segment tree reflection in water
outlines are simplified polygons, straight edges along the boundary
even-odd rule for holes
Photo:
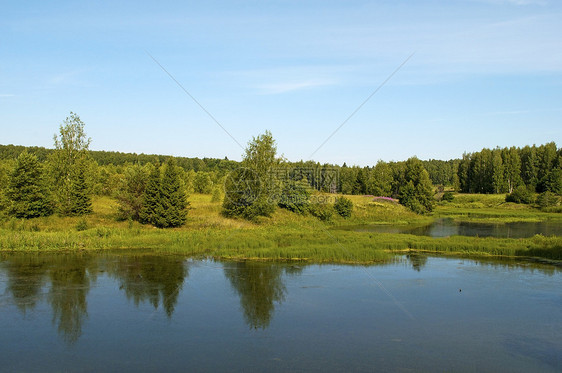
[[[33,310],[41,296],[41,289],[45,280],[47,270],[47,266],[43,257],[38,255],[27,255],[25,256],[19,255],[12,257],[10,261],[6,261],[5,269],[7,276],[7,292],[11,294],[14,302],[18,309],[25,315],[28,310]]]
[[[143,302],[149,302],[156,310],[161,303],[167,315],[170,319],[171,318],[185,279],[188,275],[188,268],[182,259],[178,257],[169,256],[142,255],[144,256],[128,256],[120,257],[114,267],[108,268],[109,273],[120,282],[120,289],[124,290],[128,299],[132,299],[136,306]]]
[[[58,325],[58,332],[68,344],[76,343],[82,332],[82,325],[88,316],[87,309],[87,302],[86,298],[89,291],[91,282],[95,282],[97,270],[97,261],[93,260],[91,256],[87,255],[59,255],[50,257],[49,264],[50,268],[49,275],[51,285],[47,299],[53,310],[53,323]]]
[[[428,258],[426,255],[420,254],[408,254],[410,255],[406,255],[406,257],[410,262],[412,266],[413,269],[419,272],[420,272],[422,268],[426,265]]]
[[[286,289],[282,279],[282,274],[301,274],[302,268],[295,266],[283,266],[279,264],[254,262],[245,261],[239,262],[226,263],[224,270],[225,277],[229,280],[232,287],[240,297],[240,301],[246,323],[250,328],[257,329],[264,329],[269,326],[275,307],[275,303],[281,303],[285,300]]]

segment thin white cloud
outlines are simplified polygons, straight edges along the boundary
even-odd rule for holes
[[[0,98],[4,98],[15,97],[15,94],[0,94]]]
[[[281,82],[265,84],[257,87],[261,94],[280,94],[289,92],[323,86],[335,85],[335,81],[321,80],[309,80],[307,81],[299,81]]]

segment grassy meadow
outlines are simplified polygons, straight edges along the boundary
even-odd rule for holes
[[[562,224],[562,215],[560,211],[556,212],[544,212],[530,205],[505,202],[505,194],[456,194],[453,202],[440,202],[434,210],[433,216],[451,218],[458,221],[499,223],[518,222],[537,222],[549,220],[558,221]]]
[[[94,199],[94,212],[86,217],[64,217],[54,216],[27,220],[9,219],[0,222],[0,251],[67,251],[140,249],[163,253],[172,253],[233,259],[276,260],[303,260],[315,262],[364,263],[386,260],[397,253],[416,251],[449,255],[482,256],[536,257],[562,261],[562,238],[537,236],[525,239],[506,239],[457,236],[438,238],[400,234],[346,231],[332,228],[338,226],[364,224],[428,224],[435,217],[451,217],[455,219],[501,222],[516,221],[560,220],[560,214],[541,212],[535,209],[502,203],[498,195],[459,195],[452,203],[439,203],[432,216],[418,215],[393,202],[375,201],[365,196],[347,196],[355,203],[352,218],[345,219],[336,215],[328,222],[322,222],[312,216],[295,214],[278,208],[272,217],[253,222],[240,219],[227,219],[220,214],[221,202],[211,202],[211,195],[193,194],[189,199],[191,204],[187,222],[182,228],[160,229],[130,221],[116,221],[116,202],[107,196]]]

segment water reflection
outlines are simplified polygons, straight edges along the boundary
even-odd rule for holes
[[[111,280],[123,295],[137,307],[142,303],[148,303],[156,309],[163,309],[168,318],[172,318],[190,268],[185,258],[177,256],[142,255],[88,254],[22,254],[0,255],[0,278],[5,277],[5,296],[10,297],[17,310],[24,316],[43,303],[49,305],[52,311],[52,322],[62,339],[69,344],[76,343],[82,334],[84,323],[88,321],[88,298],[91,289],[98,281],[98,276]],[[307,266],[276,263],[247,262],[223,262],[221,270],[227,283],[239,297],[240,307],[246,324],[253,329],[265,329],[270,326],[276,308],[286,300],[288,290],[285,284],[289,276],[300,276]],[[561,267],[540,265],[531,262],[505,259],[470,259],[470,262],[492,267],[500,272],[518,271],[542,273],[551,276],[560,272]],[[394,265],[398,262],[403,262],[418,272],[423,272],[428,264],[428,256],[419,254],[408,254],[381,266]],[[237,313],[235,306],[231,312]]]
[[[82,332],[82,325],[88,316],[87,309],[87,296],[90,289],[90,284],[96,280],[97,261],[93,260],[91,256],[77,255],[54,256],[49,262],[50,266],[49,277],[51,284],[47,299],[53,310],[53,323],[58,325],[58,331],[65,341],[71,344],[77,341]]]
[[[41,291],[47,272],[47,266],[44,258],[36,255],[19,255],[6,262],[4,269],[7,275],[7,292],[11,294],[14,302],[18,309],[25,315],[27,310],[32,310],[36,305],[41,295]]]
[[[281,276],[284,271],[282,266],[268,263],[254,262],[249,262],[245,261],[229,263],[224,269],[225,276],[229,281],[232,287],[240,297],[240,303],[243,310],[245,320],[249,327],[255,329],[259,328],[264,329],[269,326],[275,307],[275,303],[279,303],[283,302],[285,298],[286,288],[282,281]]]
[[[428,258],[426,255],[420,254],[408,254],[410,255],[406,255],[406,259],[411,263],[413,269],[419,272],[420,272],[422,268],[426,265]]]
[[[525,238],[540,234],[547,236],[562,236],[562,224],[551,222],[527,222],[493,223],[459,222],[445,218],[435,220],[432,224],[418,226],[406,225],[360,225],[348,227],[338,227],[337,229],[351,230],[355,231],[399,234],[410,234],[422,236],[439,237],[445,237],[457,235],[464,236],[494,237],[499,238]]]
[[[185,279],[188,275],[188,266],[179,257],[166,256],[145,255],[141,256],[127,256],[119,257],[116,261],[110,262],[107,269],[110,275],[118,280],[120,284],[119,288],[124,291],[128,299],[132,299],[136,307],[142,302],[149,302],[156,310],[161,303],[167,315],[170,319],[171,318]]]

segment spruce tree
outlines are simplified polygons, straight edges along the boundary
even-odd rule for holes
[[[158,218],[162,215],[161,194],[160,166],[155,166],[150,175],[144,192],[143,201],[143,205],[139,215],[140,222],[144,224],[151,224],[156,226]]]
[[[93,211],[92,207],[92,203],[90,195],[88,186],[86,182],[85,172],[85,165],[82,161],[76,168],[74,177],[72,178],[72,182],[70,190],[70,195],[71,207],[70,211],[71,215],[76,215],[78,216],[88,214]]]
[[[9,186],[7,191],[8,203],[8,213],[18,218],[33,218],[41,216],[49,216],[52,212],[52,207],[43,177],[42,168],[35,155],[30,154],[25,151],[18,156],[14,168],[9,179]]]
[[[172,158],[165,164],[161,185],[161,200],[162,212],[163,214],[159,220],[159,225],[155,224],[156,226],[165,227],[179,227],[185,223],[187,216],[187,202],[185,192],[182,185],[174,159]]]

